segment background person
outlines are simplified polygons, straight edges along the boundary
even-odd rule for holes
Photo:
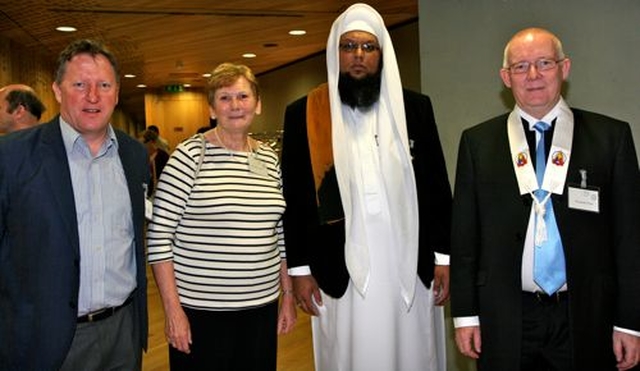
[[[171,150],[168,142],[164,137],[160,136],[159,128],[155,125],[151,125],[147,127],[147,130],[149,130],[153,132],[157,135],[157,139],[156,141],[157,147],[161,149],[170,154]]]
[[[284,223],[289,263],[297,299],[301,308],[312,316],[315,364],[318,371],[351,370],[445,370],[444,354],[438,355],[436,349],[444,343],[442,333],[437,333],[437,320],[442,321],[442,312],[436,318],[434,305],[442,305],[448,297],[448,256],[440,255],[435,268],[436,252],[448,254],[451,194],[431,103],[427,96],[403,90],[392,43],[381,16],[371,6],[356,3],[339,16],[333,24],[327,43],[328,84],[322,85],[288,107],[285,114],[282,163],[285,197],[287,204]]]
[[[31,127],[37,125],[42,115],[46,108],[31,87],[21,84],[13,84],[0,88],[0,134],[7,133]]]
[[[204,133],[205,144],[196,135],[180,144],[170,158],[161,177],[155,194],[153,215],[148,234],[149,259],[161,294],[166,320],[165,330],[170,346],[171,370],[276,370],[277,334],[289,332],[295,323],[296,315],[290,280],[288,276],[282,228],[282,216],[285,206],[282,192],[278,157],[268,146],[249,137],[248,132],[253,119],[261,110],[258,82],[247,66],[225,63],[215,68],[209,83],[209,102],[211,115],[217,118],[218,126]],[[201,169],[197,171],[203,144],[205,148]],[[283,293],[280,314],[278,308],[279,292]]]
[[[114,56],[100,44],[90,40],[72,42],[60,55],[53,90],[60,105],[60,115],[48,123],[4,136],[0,140],[0,342],[0,370],[61,370],[65,371],[140,370],[141,354],[147,343],[146,277],[143,234],[144,220],[144,186],[149,180],[146,151],[139,142],[111,126],[110,119],[118,100],[119,74]]]
[[[546,29],[530,28],[516,33],[506,46],[500,76],[515,98],[516,105],[511,113],[499,116],[463,132],[460,145],[454,198],[451,265],[452,312],[456,329],[456,342],[462,354],[477,359],[479,370],[504,371],[547,370],[625,370],[637,364],[640,353],[640,177],[634,145],[628,124],[609,117],[569,107],[560,94],[562,85],[569,75],[571,60],[564,54],[560,40]],[[548,243],[555,242],[557,254],[549,262],[558,264],[550,269],[551,276],[560,278],[550,287],[542,275],[544,253],[554,251]],[[545,132],[540,126],[551,126]]]
[[[148,129],[142,133],[141,138],[147,150],[149,160],[152,183],[149,187],[148,196],[152,195],[161,174],[170,156],[169,153],[158,147],[158,133]]]

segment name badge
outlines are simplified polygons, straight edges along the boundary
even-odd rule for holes
[[[599,189],[591,187],[585,188],[573,186],[568,186],[568,207],[573,209],[592,212],[599,213]]]
[[[250,154],[248,158],[249,171],[255,174],[266,177],[268,176],[268,172],[266,164],[261,160],[254,154]]]

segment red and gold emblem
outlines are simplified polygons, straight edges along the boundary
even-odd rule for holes
[[[520,152],[516,157],[516,163],[518,167],[520,167],[525,166],[528,162],[527,154],[524,152]]]
[[[565,164],[566,160],[566,155],[561,151],[557,151],[553,153],[552,159],[552,163],[556,165],[557,166],[562,166]]]

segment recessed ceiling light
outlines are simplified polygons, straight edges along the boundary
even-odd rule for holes
[[[140,88],[145,88],[148,87],[144,84],[138,84],[137,87]]]
[[[289,34],[293,36],[299,36],[307,34],[305,30],[292,30],[288,32],[290,33]]]
[[[137,76],[134,74],[125,74],[124,77],[127,78],[134,78]]]
[[[212,74],[210,73],[205,73],[201,75],[203,76],[202,77],[208,78],[212,76]]]
[[[254,53],[246,53],[242,55],[244,58],[255,58],[257,55]]]
[[[183,84],[183,86],[187,88],[191,87],[191,84],[187,83]]]
[[[70,26],[60,26],[55,28],[57,29],[55,30],[62,32],[74,32],[78,30],[74,27]]]

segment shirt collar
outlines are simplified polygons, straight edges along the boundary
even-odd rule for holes
[[[561,107],[566,104],[561,96],[560,99],[556,104],[545,116],[540,119],[535,118],[527,113],[520,107],[517,104],[515,108],[520,117],[528,122],[529,130],[533,131],[535,123],[542,121],[547,123],[552,126],[554,122],[558,116],[560,112]]]
[[[81,145],[82,147],[86,147],[86,143],[79,132],[78,132],[67,122],[60,116],[59,119],[63,142],[66,150],[67,154],[71,154],[71,153],[76,145]],[[112,126],[109,123],[107,130],[108,143],[102,145],[107,150],[113,146],[116,151],[119,148],[117,138],[114,131]]]

